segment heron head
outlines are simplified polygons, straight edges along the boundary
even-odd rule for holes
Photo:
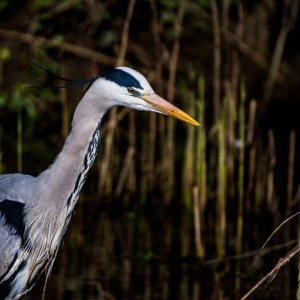
[[[126,67],[118,67],[101,74],[99,77],[98,84],[102,87],[101,92],[104,97],[114,105],[126,106],[138,110],[152,111],[168,115],[184,121],[193,125],[200,126],[200,124],[184,112],[156,94],[155,93],[149,83],[143,75],[133,69]]]

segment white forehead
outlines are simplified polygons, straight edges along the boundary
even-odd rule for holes
[[[115,69],[119,69],[125,72],[126,72],[135,78],[140,84],[143,89],[143,91],[146,91],[148,93],[152,93],[154,92],[152,88],[146,78],[140,73],[136,71],[135,70],[128,67],[118,67]]]

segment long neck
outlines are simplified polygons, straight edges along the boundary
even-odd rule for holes
[[[28,213],[26,217],[26,223],[28,226],[28,232],[31,248],[39,248],[40,250],[33,259],[40,260],[39,255],[47,251],[49,257],[55,255],[57,247],[61,242],[71,217],[80,192],[86,179],[87,174],[95,159],[100,145],[100,127],[101,121],[109,106],[103,101],[96,107],[95,95],[87,93],[79,103],[74,114],[71,131],[65,142],[62,150],[49,168],[36,177],[36,183],[32,198],[28,205]]]
[[[84,134],[81,134],[78,136],[70,134],[70,139],[72,138],[75,140],[81,140],[81,142],[76,144],[71,143],[73,147],[70,154],[70,151],[66,151],[70,145],[66,145],[63,149],[56,162],[52,165],[51,169],[56,169],[56,165],[60,168],[64,168],[64,174],[69,177],[64,179],[64,185],[65,189],[69,191],[69,196],[59,199],[65,202],[71,214],[77,200],[80,192],[85,182],[88,172],[93,164],[97,155],[100,145],[100,120],[95,128],[93,133],[87,132],[86,134],[86,138],[83,138]],[[68,162],[61,163],[61,157],[68,160]],[[83,146],[82,141],[86,142]],[[76,145],[77,147],[76,151],[75,149]],[[68,186],[65,185],[68,182]],[[75,154],[73,151],[75,150]]]
[[[30,202],[27,216],[28,230],[32,247],[40,247],[39,253],[47,252],[49,256],[55,255],[57,247],[61,242],[71,217],[80,192],[86,179],[87,174],[95,159],[100,145],[100,126],[103,116],[110,107],[105,100],[101,102],[96,101],[97,94],[88,91],[78,105],[74,114],[71,131],[65,142],[63,148],[51,166],[36,178],[36,189]],[[41,259],[37,255],[37,260]]]
[[[61,151],[52,165],[37,177],[42,181],[41,186],[47,191],[42,193],[48,195],[47,201],[51,201],[61,209],[65,206],[68,206],[68,211],[72,210],[78,198],[81,189],[85,181],[87,174],[95,159],[100,145],[100,126],[102,118],[108,108],[103,107],[96,112],[89,98],[83,98],[75,111],[72,125],[72,129]]]

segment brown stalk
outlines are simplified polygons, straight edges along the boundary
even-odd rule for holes
[[[224,256],[226,251],[226,227],[227,223],[226,220],[227,216],[226,211],[226,197],[227,183],[226,160],[226,144],[225,146],[226,118],[223,106],[218,123],[218,153],[217,176],[217,189],[216,220],[216,231],[217,237],[216,239],[217,255]]]
[[[268,187],[268,167],[269,169],[268,162],[268,155],[264,155],[261,151],[257,151],[256,155],[257,159],[257,164],[255,180],[254,189],[254,211],[259,214],[261,207],[262,201],[263,199],[267,199]]]
[[[205,252],[204,253],[205,250],[202,239],[201,234],[201,211],[199,195],[199,191],[198,187],[195,186],[193,189],[193,204],[194,210],[193,208],[194,216],[194,221],[195,237],[196,251],[197,255],[201,258],[204,258]]]
[[[300,300],[300,259],[298,256],[298,283],[296,297],[297,300]],[[298,228],[297,232],[298,244],[299,249],[300,247],[300,235],[299,224],[299,220],[300,220],[298,216],[298,221],[297,225],[298,224],[297,228]]]
[[[219,12],[217,2],[216,0],[212,0],[211,3],[212,16],[213,36],[213,44],[214,42],[213,51],[213,102],[214,126],[218,123],[219,118],[220,102],[220,84],[221,62],[221,32],[220,27],[221,29],[219,18]]]
[[[227,29],[229,24],[229,17],[228,19],[229,14],[230,4],[230,0],[223,0],[222,3],[222,19],[221,17],[222,23],[222,27]]]
[[[250,102],[249,111],[248,124],[246,140],[246,145],[250,146],[249,155],[248,177],[248,181],[246,195],[246,210],[250,212],[251,206],[250,201],[250,197],[254,187],[255,175],[255,171],[256,151],[256,147],[253,145],[254,139],[255,120],[256,116],[257,101],[253,99]]]
[[[116,192],[115,192],[117,197],[120,197],[122,193],[125,189],[127,182],[127,190],[130,194],[134,192],[135,190],[136,185],[135,170],[135,162],[134,158],[135,154],[135,148],[136,150],[135,144],[136,140],[135,125],[134,113],[131,111],[129,114],[129,145],[124,161],[119,178],[118,184],[117,185]]]
[[[249,111],[249,116],[247,130],[246,142],[248,145],[252,145],[253,143],[254,137],[255,121],[256,115],[257,101],[254,99],[253,98],[250,102]]]
[[[131,111],[129,115],[129,149],[133,149],[133,157],[132,162],[130,166],[130,171],[128,177],[128,187],[127,187],[129,194],[133,194],[135,192],[136,188],[136,162],[135,158],[136,148],[136,136],[135,119],[135,115],[133,111]]]
[[[266,199],[269,206],[272,207],[273,194],[274,190],[274,170],[276,163],[275,147],[274,134],[272,130],[270,130],[268,131],[269,151],[269,160],[267,176],[267,192]]]
[[[227,177],[228,181],[228,189],[227,191],[229,196],[233,199],[235,191],[234,176],[234,146],[233,148],[234,140],[234,130],[236,110],[235,104],[235,100],[231,86],[230,81],[225,79],[224,84],[224,88],[226,97],[225,100],[226,118],[227,122],[226,139],[227,152],[226,159]]]
[[[294,129],[292,130],[291,130],[289,138],[289,146],[288,163],[287,182],[287,208],[290,208],[292,204],[293,200],[294,174],[295,159],[296,137],[296,133]]]
[[[184,146],[183,167],[182,175],[183,195],[184,193],[183,200],[187,207],[192,207],[192,201],[193,196],[191,192],[193,185],[196,181],[195,174],[195,164],[201,161],[195,161],[196,157],[195,152],[195,127],[190,125],[187,129],[187,133],[186,142]],[[192,107],[195,101],[194,101],[189,104],[190,109],[189,107],[188,114],[193,116],[195,108]],[[195,100],[193,96],[187,98]],[[186,92],[186,97],[189,94]]]
[[[116,196],[119,197],[121,196],[123,191],[125,188],[126,182],[128,181],[128,177],[130,174],[131,169],[132,165],[134,162],[135,148],[131,146],[129,146],[127,152],[125,156],[123,165],[120,173],[118,182],[115,193]],[[129,189],[133,189],[131,183],[131,187],[129,187]]]

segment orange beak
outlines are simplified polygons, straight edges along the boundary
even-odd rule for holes
[[[140,98],[150,104],[153,108],[162,113],[168,115],[196,126],[201,126],[199,123],[187,114],[178,108],[156,94],[154,93],[152,94],[145,94],[140,96]]]

